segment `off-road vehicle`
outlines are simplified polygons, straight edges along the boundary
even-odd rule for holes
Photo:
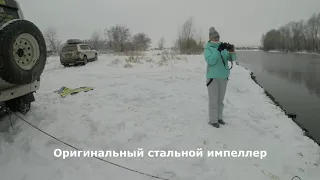
[[[24,19],[22,10],[18,2],[14,0],[0,0],[0,111],[4,112],[8,110],[21,112],[23,114],[27,113],[30,109],[31,102],[35,101],[33,93],[40,88],[40,77],[45,67],[47,55],[46,52],[46,44],[42,33],[36,25],[31,22]]]
[[[67,40],[66,44],[62,49],[61,53],[60,54],[60,61],[63,66],[66,66],[79,64],[86,65],[89,61],[93,61],[98,60],[98,55],[97,51],[92,48],[87,44],[83,43],[81,40],[77,39],[70,39],[68,40]]]

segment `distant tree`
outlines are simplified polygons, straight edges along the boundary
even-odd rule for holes
[[[260,40],[262,45],[263,46],[264,46],[265,38],[266,40],[266,35],[264,34],[263,33]]]
[[[175,48],[179,50],[181,54],[192,54],[199,53],[203,52],[203,44],[201,41],[201,46],[197,41],[195,36],[196,32],[194,26],[194,22],[192,17],[189,18],[189,19],[185,21],[179,30],[178,34],[178,38],[175,42]]]
[[[103,50],[107,50],[107,48],[106,41],[102,38],[101,33],[98,32],[98,31],[94,31],[90,39],[84,40],[82,41],[85,43],[91,46],[93,49],[101,51]]]
[[[49,27],[44,33],[44,37],[46,41],[47,46],[49,51],[53,51],[52,52],[57,54],[60,53],[60,52],[62,48],[62,43],[58,38],[57,30],[55,28],[51,27]]]
[[[99,49],[103,47],[101,47],[102,43],[101,33],[100,35],[100,33],[96,31],[96,32],[93,33],[91,37],[92,47],[95,49]]]
[[[195,31],[194,26],[193,17],[191,17],[183,24],[182,29],[182,38],[185,39],[187,48],[190,48],[191,46],[191,41],[193,40]]]
[[[309,33],[311,40],[311,45],[313,50],[315,51],[319,51],[318,44],[319,46],[318,42],[319,38],[318,37],[319,34],[318,34],[320,31],[319,27],[318,27],[320,22],[317,21],[320,21],[320,18],[319,20],[316,14],[313,14],[309,19],[307,22],[307,27],[309,31],[310,35]]]
[[[311,35],[310,32],[308,28],[308,24],[305,22],[304,21],[303,27],[302,34],[303,32],[303,37],[304,49],[308,51],[312,50],[311,49],[310,40]]]
[[[108,28],[110,29],[105,29],[105,34],[107,41],[109,47],[113,50],[117,52],[124,52],[124,51],[126,47],[124,46],[128,43],[130,36],[130,29],[123,25],[117,25],[115,26]]]
[[[289,48],[290,35],[290,31],[288,27],[289,26],[284,26],[280,27],[278,31],[279,31],[280,35],[279,49],[277,50],[281,50],[284,51]]]
[[[148,49],[149,48],[151,43],[151,39],[149,38],[147,34],[143,33],[139,33],[135,35],[134,34],[132,42],[135,50],[143,51]]]
[[[279,31],[278,31],[274,29],[273,29],[269,31],[264,35],[263,46],[266,51],[270,50],[279,49],[280,45],[280,35]]]
[[[197,34],[196,37],[197,35],[196,40],[197,38],[197,43],[199,47],[203,47],[205,43],[204,39],[203,41],[202,29],[200,29]]]
[[[124,46],[124,51],[127,55],[128,51],[129,53],[133,51],[135,51],[135,47],[133,42],[134,41],[130,40],[126,42]]]
[[[303,21],[299,21],[301,22],[293,22],[289,25],[291,25],[291,29],[293,41],[293,48],[291,49],[299,51],[302,49],[302,45],[303,29]]]
[[[164,37],[161,37],[159,41],[158,42],[158,48],[159,50],[163,50],[165,41]]]

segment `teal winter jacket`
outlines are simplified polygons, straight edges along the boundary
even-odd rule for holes
[[[204,50],[204,56],[207,63],[207,71],[206,78],[214,78],[225,79],[229,77],[230,72],[229,68],[228,61],[235,61],[236,59],[236,54],[235,52],[231,53],[226,50],[221,51],[221,53],[217,50],[220,44],[220,42],[215,43],[211,42],[208,42],[205,47]],[[222,55],[225,65],[224,67],[222,60],[221,56]]]

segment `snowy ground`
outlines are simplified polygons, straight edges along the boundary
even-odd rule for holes
[[[50,58],[42,78],[42,82],[31,111],[25,118],[39,128],[76,147],[86,150],[136,150],[141,147],[146,150],[196,150],[200,147],[204,150],[231,151],[250,150],[267,151],[267,157],[263,159],[255,158],[209,158],[205,156],[201,158],[151,158],[146,156],[142,158],[105,158],[105,159],[136,170],[174,180],[271,180],[291,180],[296,174],[303,180],[320,180],[320,149],[316,144],[303,135],[302,130],[265,96],[262,89],[251,80],[248,71],[236,65],[232,70],[225,101],[225,120],[228,124],[219,129],[215,129],[208,125],[207,92],[205,84],[205,64],[202,56],[190,56],[170,61],[163,66],[159,66],[160,56],[149,54],[149,58],[144,58],[141,64],[133,62],[133,68],[124,68],[124,57],[118,57],[103,55],[96,61],[83,66],[66,68],[60,67],[58,58]],[[152,178],[137,174],[88,157],[63,159],[54,157],[53,153],[54,149],[73,150],[36,130],[20,120],[16,120],[14,131],[9,128],[2,130],[0,138],[0,180],[85,180],[89,179],[132,180],[151,180]],[[63,86],[74,88],[87,85],[96,90],[62,98],[53,92]]]
[[[250,49],[240,49],[235,51],[248,51],[248,52],[252,51],[256,52],[257,51],[262,51],[258,49],[254,49],[248,50]]]
[[[277,52],[284,52],[282,51],[275,50],[271,50],[267,52],[279,53]]]
[[[305,51],[302,51],[298,52],[294,52],[292,53],[301,54],[307,54],[316,55],[320,55],[319,53],[314,53]],[[271,51],[267,51],[270,52],[277,53],[282,52],[284,51],[273,50]]]
[[[303,52],[296,52],[294,53],[303,54],[309,54],[316,55],[320,55],[320,53],[313,53],[305,51],[301,51]]]

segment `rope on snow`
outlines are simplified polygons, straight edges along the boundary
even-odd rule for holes
[[[142,175],[157,179],[166,180],[170,180],[168,179],[157,176],[145,173],[129,168],[106,160],[95,156],[92,157],[103,162],[108,163],[110,164],[126,170]],[[70,147],[78,151],[82,150],[69,144],[57,138],[52,135],[51,135],[40,129],[34,125],[18,115],[9,111],[12,115],[13,114],[23,121],[37,130],[50,137],[60,142],[61,143],[65,144],[65,145]]]
[[[300,180],[302,179],[298,176],[295,176],[291,179],[294,180],[294,178],[298,178]]]

